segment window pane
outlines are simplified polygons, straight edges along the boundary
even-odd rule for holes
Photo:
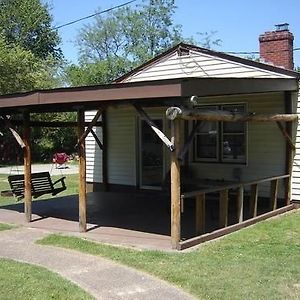
[[[226,133],[244,133],[245,131],[245,126],[246,126],[244,122],[223,122],[223,132]],[[243,105],[226,105],[222,106],[222,108],[223,110],[228,111],[235,113],[241,113],[245,112],[245,106]]]
[[[202,121],[201,124],[197,130],[197,132],[202,133],[216,134],[217,132],[217,126],[218,128],[217,122],[214,122]],[[218,107],[216,106],[201,106],[196,108],[198,109],[196,110],[217,110]]]
[[[208,122],[202,121],[202,122],[199,127],[198,126],[197,132],[202,133],[213,134],[217,134],[217,122]]]
[[[246,153],[245,136],[244,134],[236,135],[229,135],[227,134],[223,136],[223,159],[226,160],[242,162],[245,162],[246,155],[244,154]]]
[[[217,136],[215,135],[209,135],[203,134],[205,135],[198,135],[196,138],[196,159],[207,158],[217,159]]]

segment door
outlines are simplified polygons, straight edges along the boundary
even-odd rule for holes
[[[140,177],[139,175],[140,183],[140,187],[150,189],[161,189],[162,185],[163,177],[164,155],[163,150],[163,143],[147,123],[144,119],[140,119],[139,142],[139,154]],[[154,119],[153,121],[160,130],[163,130],[163,119]]]

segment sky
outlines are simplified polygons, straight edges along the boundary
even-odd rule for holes
[[[194,36],[197,39],[197,32],[207,32],[216,31],[214,37],[221,40],[220,46],[215,47],[214,50],[228,52],[250,52],[259,50],[258,36],[266,31],[274,30],[275,24],[286,23],[290,24],[289,29],[294,35],[294,48],[300,48],[300,0],[254,0],[250,1],[234,0],[175,0],[177,8],[174,18],[174,24],[182,24],[183,34],[186,37]],[[53,25],[57,26],[68,22],[94,13],[96,9],[106,9],[127,2],[126,0],[46,0],[52,8],[53,21]],[[94,19],[89,19],[79,23],[59,29],[59,33],[62,39],[61,47],[65,56],[69,61],[76,62],[78,57],[78,50],[74,44],[78,31],[86,24],[92,23]],[[300,66],[300,50],[294,52],[294,58],[295,66]],[[135,3],[141,3],[141,0],[139,0]]]

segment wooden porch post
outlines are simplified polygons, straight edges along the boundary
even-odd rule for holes
[[[173,121],[171,121],[171,134],[175,149],[171,154],[171,243],[173,249],[179,249],[179,245],[181,236],[181,218],[180,211],[181,213],[180,206],[181,197],[180,188],[180,164],[178,158],[180,143],[180,122],[177,118]]]
[[[86,168],[85,147],[85,139],[84,139],[78,144],[79,164],[79,231],[82,232],[86,232],[87,228],[86,219]],[[78,138],[80,138],[84,132],[84,110],[79,108],[78,113]]]
[[[200,235],[205,233],[205,195],[204,193],[197,196],[196,197],[196,235]]]
[[[219,194],[220,198],[219,199],[219,224],[220,228],[227,227],[228,225],[228,200],[229,202],[228,193],[228,189],[224,190],[221,190]]]
[[[24,210],[27,223],[28,222],[30,222],[32,218],[32,200],[31,179],[31,159],[30,138],[30,113],[26,111],[26,112],[23,113],[23,121],[24,119],[23,128],[24,132],[23,134],[23,138],[25,146],[23,149],[24,149]]]
[[[106,110],[103,110],[102,115],[102,143],[103,147],[102,152],[102,179],[103,187],[104,191],[108,191],[108,182],[107,163],[108,152],[107,145],[107,123]]]
[[[250,214],[253,218],[257,216],[257,212],[258,198],[258,184],[256,183],[257,184],[252,184],[251,187],[250,204]]]
[[[238,188],[237,199],[237,219],[239,223],[243,222],[243,217],[244,197],[244,190],[243,186],[241,186]]]
[[[291,187],[292,173],[293,163],[294,151],[287,141],[286,144],[286,174],[290,174],[290,177],[286,179],[285,188],[285,197],[286,205],[289,205],[291,200]],[[293,109],[292,108],[292,96],[291,92],[285,92],[285,113],[291,113]],[[293,123],[291,122],[287,122],[286,125],[286,131],[290,138],[292,139],[292,133]]]

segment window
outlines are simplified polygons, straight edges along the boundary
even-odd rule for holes
[[[195,136],[194,143],[194,161],[205,162],[223,162],[242,163],[246,163],[246,123],[242,122],[203,122],[199,127]],[[199,107],[196,109],[222,110],[239,113],[245,112],[246,108],[245,104],[225,104],[227,105],[203,106]]]

